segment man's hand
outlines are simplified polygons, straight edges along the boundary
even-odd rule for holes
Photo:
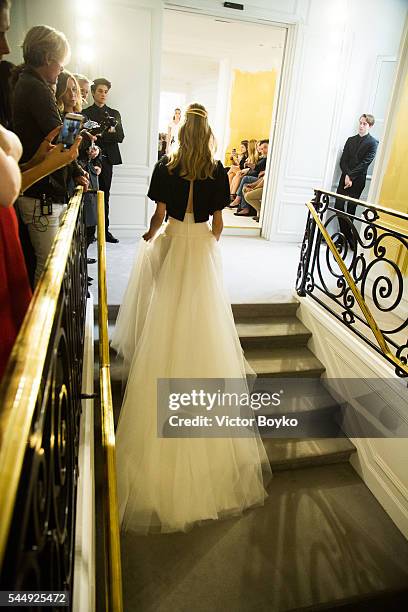
[[[351,187],[353,183],[352,182],[352,181],[348,175],[346,175],[345,178],[344,188],[346,189]]]
[[[52,168],[52,172],[61,168],[69,164],[77,158],[79,153],[79,147],[82,140],[81,136],[78,136],[72,145],[69,149],[64,149],[63,144],[59,143],[58,145],[52,146],[45,156],[43,160],[50,169]]]
[[[96,146],[91,146],[89,149],[89,155],[91,159],[95,159],[99,154],[100,152],[100,148],[95,145]]]
[[[89,186],[89,182],[88,178],[84,175],[80,176],[77,176],[75,179],[75,183],[78,185],[82,185],[84,189],[84,192],[88,191]]]
[[[153,234],[152,234],[149,229],[145,234],[143,234],[142,238],[147,242],[148,242],[153,238]]]

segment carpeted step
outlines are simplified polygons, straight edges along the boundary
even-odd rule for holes
[[[279,439],[263,438],[263,442],[273,471],[290,470],[326,464],[331,464],[348,462],[352,454],[356,452],[355,448],[348,438],[288,439]]]
[[[307,347],[294,347],[252,348],[245,349],[245,356],[251,366],[259,377],[320,377],[325,370],[323,365]]]
[[[252,320],[243,318],[236,320],[236,327],[243,348],[260,347],[260,348],[275,347],[305,346],[312,335],[311,333],[296,316],[282,316],[261,317]]]

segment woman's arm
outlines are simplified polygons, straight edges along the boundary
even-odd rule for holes
[[[26,171],[40,163],[43,162],[47,154],[56,146],[51,143],[59,133],[61,129],[62,125],[60,125],[53,129],[44,139],[37,150],[33,157],[28,161],[19,165],[22,172]]]
[[[166,153],[170,152],[169,151],[170,146],[171,142],[171,125],[169,125],[166,139]]]
[[[21,175],[18,163],[12,155],[7,155],[1,147],[0,149],[0,174],[1,178],[0,185],[0,206],[9,207],[13,205],[20,193],[21,183]]]
[[[243,189],[245,191],[243,192],[251,191],[255,189],[263,187],[264,181],[263,177],[252,183],[248,184],[246,184]]]
[[[22,149],[21,142],[15,134],[7,130],[0,125],[0,205],[6,207],[10,207],[17,198],[20,192],[21,184],[21,175],[18,163],[22,153]]]
[[[220,210],[215,210],[212,219],[212,233],[218,241],[220,237],[223,230],[223,224],[222,211]]]
[[[70,149],[64,150],[63,145],[59,144],[52,148],[40,163],[26,170],[22,174],[22,185],[21,190],[23,192],[41,179],[47,176],[57,170],[73,162],[78,157],[79,147],[82,137],[78,136]]]
[[[152,239],[160,228],[162,224],[165,217],[166,209],[166,204],[162,202],[156,202],[156,210],[151,218],[149,230],[143,235],[143,240],[148,241]]]

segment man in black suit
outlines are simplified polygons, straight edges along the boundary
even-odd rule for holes
[[[94,104],[82,111],[85,116],[94,121],[101,123],[107,116],[114,117],[117,123],[114,127],[110,127],[103,135],[98,138],[96,143],[101,150],[101,157],[102,169],[99,178],[100,189],[104,191],[105,199],[105,233],[107,242],[116,243],[120,241],[109,232],[109,200],[113,171],[113,166],[122,163],[121,155],[118,144],[124,140],[124,135],[120,112],[105,105],[112,84],[105,78],[99,78],[94,80],[91,86],[91,90],[94,100]]]
[[[336,193],[352,198],[359,199],[361,194],[365,187],[367,172],[369,166],[375,157],[378,145],[378,141],[369,132],[375,121],[374,116],[369,114],[364,114],[360,116],[358,134],[347,139],[340,161],[340,165],[342,173]],[[351,247],[355,244],[351,227],[352,219],[339,216],[339,222],[340,230],[345,236]],[[354,215],[356,211],[356,204],[351,202],[346,203],[342,200],[336,200],[335,208]]]

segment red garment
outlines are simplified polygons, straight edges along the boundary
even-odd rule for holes
[[[13,207],[7,208],[0,206],[0,381],[6,367],[8,359],[29,304],[32,295],[18,233],[18,221]]]

